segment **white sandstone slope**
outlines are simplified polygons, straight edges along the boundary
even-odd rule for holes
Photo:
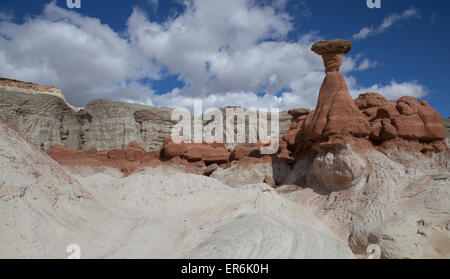
[[[193,250],[190,255],[195,258],[207,258],[212,257],[225,259],[234,258],[247,259],[264,258],[270,254],[272,258],[307,258],[311,259],[332,258],[349,258],[346,246],[302,223],[282,216],[258,215],[244,215],[236,218],[214,231],[212,235]]]
[[[69,244],[78,244],[83,258],[289,258],[354,258],[349,248],[335,238],[326,227],[305,208],[280,196],[266,184],[249,185],[238,189],[231,188],[212,178],[180,173],[168,168],[147,169],[126,177],[111,169],[95,174],[88,169],[78,169],[73,177],[49,157],[26,142],[13,130],[0,123],[0,258],[64,258],[68,256],[66,249]]]
[[[102,251],[105,243],[114,241],[127,233],[127,228],[132,225],[132,221],[118,218],[107,211],[76,181],[69,175],[55,162],[39,150],[24,140],[13,130],[0,123],[0,258],[63,258],[67,256],[66,248],[69,244],[76,243],[83,247],[87,255],[101,256]],[[117,229],[111,230],[112,226]]]
[[[321,155],[324,159],[320,163],[326,164],[328,176],[336,175],[336,181],[342,186],[341,181],[356,182],[355,186],[337,191],[331,191],[336,185],[324,185],[322,180],[324,167],[313,166],[309,161],[300,161],[293,167],[292,180],[304,181],[304,187],[284,186],[277,189],[279,193],[291,200],[308,207],[342,239],[347,241],[355,254],[364,254],[369,244],[378,244],[381,248],[381,257],[386,258],[450,258],[450,191],[449,154],[444,152],[430,154],[426,156],[420,153],[392,149],[384,154],[375,150],[367,150],[355,154],[350,146],[345,150],[335,152],[335,157],[325,153]],[[350,164],[341,164],[349,158],[356,162],[355,156],[364,161],[365,167],[361,170],[361,166],[348,171]],[[352,155],[347,158],[338,158],[348,153]]]

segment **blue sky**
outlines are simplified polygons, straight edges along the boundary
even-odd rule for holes
[[[242,0],[218,1],[214,0],[174,1],[140,0],[130,1],[108,0],[81,0],[82,9],[67,9],[65,0],[56,1],[0,0],[0,76],[53,85],[62,88],[69,102],[77,106],[83,106],[93,99],[104,98],[162,106],[188,106],[196,98],[202,98],[207,106],[239,105],[249,107],[279,107],[283,109],[297,107],[314,107],[323,74],[322,61],[308,50],[313,41],[320,39],[341,38],[353,40],[353,51],[346,56],[342,70],[353,96],[369,91],[377,91],[391,98],[410,95],[426,100],[445,117],[449,117],[450,86],[448,82],[450,61],[448,28],[450,24],[450,1],[381,0],[382,9],[368,9],[365,0],[253,1]]]

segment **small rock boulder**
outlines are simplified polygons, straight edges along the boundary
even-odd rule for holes
[[[360,181],[364,174],[366,169],[366,161],[349,147],[346,147],[342,149],[319,153],[314,160],[314,175],[320,182],[332,190],[341,190],[349,188],[355,185]]]

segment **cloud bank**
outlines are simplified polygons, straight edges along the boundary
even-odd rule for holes
[[[98,19],[81,15],[74,11],[58,7],[54,1],[47,4],[41,15],[26,19],[23,23],[16,23],[10,18],[0,19],[0,76],[60,87],[69,102],[77,106],[83,106],[91,100],[103,98],[168,107],[190,106],[195,98],[203,98],[204,106],[213,107],[236,105],[244,107],[277,107],[284,109],[299,107],[313,108],[324,76],[322,59],[310,51],[311,44],[321,37],[316,33],[306,33],[294,41],[287,41],[287,35],[293,28],[290,17],[285,11],[286,1],[277,1],[275,5],[267,5],[262,2],[238,0],[196,0],[182,2],[185,8],[182,14],[161,22],[152,22],[144,11],[135,8],[128,19],[126,31],[119,34]],[[352,95],[366,91],[377,91],[389,97],[395,98],[404,95],[422,96],[427,93],[426,89],[416,82],[396,83],[362,88],[351,74],[379,66],[376,62],[360,55],[346,56],[341,71],[346,75]],[[186,86],[157,94],[152,86],[152,81],[164,81],[168,75],[176,75]],[[412,13],[411,12],[387,18],[379,30],[384,30]]]

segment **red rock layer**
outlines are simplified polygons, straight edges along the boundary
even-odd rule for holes
[[[437,111],[430,107],[426,101],[419,101],[412,97],[403,97],[397,100],[388,100],[379,93],[371,92],[360,95],[355,101],[347,101],[356,105],[369,125],[367,130],[360,130],[364,133],[355,133],[348,130],[354,129],[351,121],[345,122],[335,130],[324,128],[321,134],[312,128],[310,123],[323,125],[323,121],[314,122],[316,115],[315,111],[297,118],[292,119],[291,129],[283,138],[288,144],[289,149],[298,155],[309,150],[319,151],[325,149],[333,149],[346,144],[350,144],[363,148],[394,149],[399,148],[412,151],[423,152],[448,150],[445,140],[446,133],[442,118]],[[326,126],[333,122],[327,118]]]
[[[200,161],[204,161],[207,165],[216,163],[218,164],[225,163],[229,162],[230,158],[230,152],[226,149],[225,144],[221,143],[221,144],[216,143],[210,144],[200,143],[196,143],[186,144],[180,138],[178,143],[173,141],[172,137],[167,137],[164,141],[164,157],[167,159],[171,159],[178,156],[190,162]]]
[[[160,160],[160,151],[145,152],[136,142],[132,142],[125,148],[101,151],[97,151],[95,148],[86,151],[80,150],[72,150],[66,147],[58,145],[55,145],[50,149],[46,151],[49,156],[60,164],[67,166],[88,166],[100,170],[104,167],[117,168],[126,175],[134,172],[147,166],[155,166],[165,163]],[[190,167],[189,165],[185,165],[182,167]]]
[[[118,169],[126,175],[128,175],[145,167],[168,166],[173,166],[187,172],[197,174],[201,174],[207,171],[207,165],[217,164],[224,168],[228,167],[233,163],[239,162],[245,165],[249,165],[260,162],[279,161],[291,162],[294,160],[290,156],[286,141],[280,140],[280,148],[278,153],[273,155],[261,155],[259,151],[262,145],[260,143],[249,145],[242,145],[229,152],[226,148],[224,144],[188,143],[181,142],[177,143],[169,136],[164,142],[164,148],[160,150],[148,152],[143,149],[137,142],[131,142],[124,148],[100,151],[97,151],[95,148],[87,150],[72,150],[60,145],[55,145],[50,149],[45,152],[61,165],[70,166],[88,166],[101,171],[103,167],[109,167]]]

